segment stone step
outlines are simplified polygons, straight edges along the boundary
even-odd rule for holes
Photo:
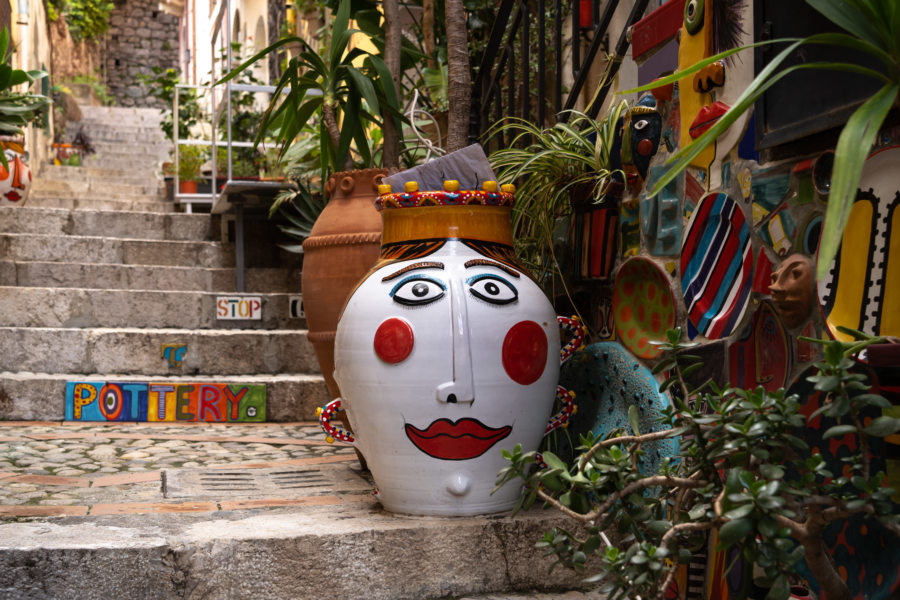
[[[44,167],[36,179],[40,180],[67,181],[71,182],[80,181],[91,183],[111,182],[118,184],[144,185],[162,180],[156,167],[141,170],[135,169],[124,170],[101,167],[89,167],[85,166],[75,167],[50,164]]]
[[[213,267],[235,267],[233,245],[214,242],[169,241],[133,239],[113,239],[102,237],[84,237],[1,233],[0,238],[0,255],[12,261],[77,262],[111,264],[153,265],[188,267],[198,265]]]
[[[63,419],[66,383],[70,381],[120,381],[149,382],[149,377],[130,374],[82,374],[15,372],[0,372],[0,398],[4,399],[0,404],[0,421],[34,420],[45,421]],[[316,419],[316,409],[331,401],[323,377],[317,374],[238,374],[200,378],[192,376],[153,375],[152,382],[167,383],[216,383],[265,384],[267,400],[266,421],[279,422]]]
[[[117,199],[99,198],[93,196],[83,197],[66,196],[66,197],[33,195],[28,198],[28,207],[57,208],[71,210],[112,211],[172,213],[178,210],[175,204],[167,200],[161,195],[150,198],[146,196],[128,197],[119,196]]]
[[[289,294],[228,294],[150,290],[122,290],[77,288],[16,287],[0,286],[0,304],[4,309],[0,314],[0,327],[85,328],[163,328],[244,330],[306,329],[305,319],[290,318]],[[234,319],[226,317],[250,316],[252,310],[258,315],[258,319]]]
[[[156,196],[165,189],[162,179],[157,179],[136,183],[118,183],[110,181],[105,182],[101,180],[90,181],[43,179],[35,179],[32,186],[31,193],[37,196],[48,196],[52,195],[84,197],[88,196],[109,197],[115,198],[121,196]]]
[[[0,585],[17,591],[21,598],[263,598],[270,600],[316,600],[332,598],[358,598],[368,600],[425,600],[486,594],[494,600],[519,597],[512,592],[538,589],[545,591],[579,588],[583,577],[560,567],[548,573],[549,560],[533,545],[554,527],[571,527],[571,522],[555,513],[536,509],[513,516],[455,518],[407,517],[379,511],[373,502],[349,497],[323,496],[318,507],[315,496],[290,508],[275,510],[216,511],[216,503],[195,503],[197,507],[175,507],[167,514],[143,516],[95,515],[0,525]],[[573,597],[562,594],[543,598],[557,600]],[[176,513],[205,508],[209,513]]]
[[[133,123],[142,121],[153,122],[159,122],[163,117],[163,113],[160,109],[131,107],[105,106],[79,105],[83,118],[81,122],[120,122]]]
[[[106,289],[155,290],[220,292],[230,293],[236,289],[235,268],[173,267],[136,265],[94,264],[55,262],[16,262],[0,259],[0,285],[11,286],[80,288],[95,287]],[[245,268],[245,289],[255,293],[283,293],[300,294],[299,269],[277,268]]]
[[[88,329],[56,328],[0,327],[0,371],[26,371],[52,373],[114,373],[144,375],[152,377],[170,375],[195,375],[199,376],[290,373],[319,374],[319,367],[305,330],[193,330],[171,329],[107,328]],[[171,368],[163,354],[163,346],[172,344],[186,347],[182,364]]]
[[[208,215],[114,211],[82,210],[78,211],[55,208],[47,208],[29,205],[24,207],[0,207],[0,232],[7,233],[112,237],[135,239],[146,239],[194,241],[212,241],[218,237],[218,220]]]

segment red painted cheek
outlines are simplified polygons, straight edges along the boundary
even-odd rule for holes
[[[388,318],[378,328],[374,337],[374,349],[377,356],[383,361],[390,364],[394,364],[404,361],[410,354],[414,345],[414,337],[411,325],[405,320],[398,318]]]
[[[649,156],[653,151],[653,144],[651,140],[647,139],[642,139],[638,144],[638,151],[639,155],[644,156]]]
[[[548,342],[544,330],[536,323],[532,321],[522,321],[510,328],[504,340],[502,348],[502,363],[506,372],[512,380],[522,385],[530,385],[539,379],[545,369],[548,355]]]

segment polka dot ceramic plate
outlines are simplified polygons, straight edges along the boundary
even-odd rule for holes
[[[666,330],[675,326],[675,304],[669,279],[663,270],[658,267],[652,260],[641,257],[633,257],[624,263],[616,276],[612,304],[616,332],[628,350],[640,358],[649,359],[656,358],[662,352],[650,341],[664,341]]]

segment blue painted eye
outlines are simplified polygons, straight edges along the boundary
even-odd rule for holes
[[[415,306],[428,304],[437,300],[445,294],[446,288],[445,284],[437,279],[421,275],[412,275],[402,280],[395,285],[391,291],[390,294],[394,301],[409,306]]]
[[[502,305],[508,304],[516,301],[518,296],[517,289],[509,282],[505,279],[499,276],[491,274],[478,274],[466,280],[469,290],[475,297],[493,304]]]

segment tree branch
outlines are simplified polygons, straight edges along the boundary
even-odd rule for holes
[[[622,444],[637,443],[641,444],[660,439],[664,439],[668,437],[672,437],[681,433],[682,429],[670,429],[661,431],[638,435],[622,436],[613,438],[609,438],[596,443],[583,455],[579,463],[578,469],[583,472],[586,467],[588,462],[594,455],[597,451],[608,446]]]

